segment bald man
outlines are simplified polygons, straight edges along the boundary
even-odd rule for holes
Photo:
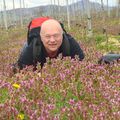
[[[36,66],[38,62],[41,63],[41,67],[43,66],[46,61],[46,59],[47,57],[52,58],[58,58],[56,57],[60,54],[62,54],[63,57],[70,56],[73,58],[76,56],[74,55],[78,55],[81,61],[84,57],[84,54],[79,44],[75,41],[73,37],[72,37],[63,30],[63,28],[60,23],[56,20],[52,19],[47,19],[49,20],[45,20],[42,24],[41,27],[38,27],[34,29],[34,33],[35,32],[39,34],[33,37],[31,34],[32,37],[28,38],[28,42],[24,45],[23,49],[18,60],[18,64],[20,68],[21,69],[27,65],[32,65]],[[29,38],[32,41],[32,42],[29,42]],[[36,53],[37,53],[37,55],[33,55]],[[33,42],[37,41],[36,43]],[[36,41],[35,39],[36,37]]]
[[[52,19],[45,21],[41,26],[40,37],[41,35],[41,40],[49,57],[51,58],[56,57],[59,49],[62,43],[63,37],[63,30],[60,24],[59,22],[58,24],[58,21]]]

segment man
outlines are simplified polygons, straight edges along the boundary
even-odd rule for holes
[[[26,44],[25,45],[18,60],[18,65],[19,65],[21,69],[27,65],[36,65],[38,62],[42,64],[40,65],[43,66],[46,61],[46,57],[52,58],[56,58],[59,54],[62,54],[64,56],[62,57],[71,56],[71,58],[74,58],[76,54],[77,55],[78,55],[81,61],[84,57],[84,54],[78,43],[68,34],[64,32],[62,27],[60,23],[56,20],[52,19],[48,19],[42,23],[41,28],[39,31],[39,38],[40,46],[38,45],[40,50],[37,51],[39,51],[36,59],[34,61],[34,54],[33,56],[34,50],[33,44],[35,43],[30,42],[32,43],[28,45],[28,43]]]

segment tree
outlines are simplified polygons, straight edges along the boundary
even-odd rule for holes
[[[16,17],[15,10],[15,4],[14,0],[13,1],[13,21],[16,21]]]
[[[23,26],[23,22],[22,9],[22,1],[20,0],[20,18],[21,28]]]
[[[107,0],[107,9],[108,17],[110,17],[110,10],[109,5],[109,1]]]
[[[75,12],[75,6],[74,2],[76,1],[72,0],[72,12],[73,20],[75,20],[76,13]]]
[[[101,0],[101,8],[102,10],[101,14],[102,18],[102,22],[105,23],[105,12],[103,0]]]
[[[6,8],[6,4],[5,0],[3,0],[4,9],[3,13],[3,17],[4,23],[6,30],[8,29],[7,17]]]
[[[60,15],[60,1],[58,0],[58,9]]]
[[[68,27],[69,31],[71,29],[70,24],[70,18],[69,7],[68,0],[66,0],[67,10],[67,15]]]
[[[87,25],[88,29],[88,37],[92,37],[92,30],[91,19],[90,8],[90,4],[89,0],[84,0],[85,9],[86,11],[87,17],[88,27]]]
[[[116,17],[120,17],[120,0],[117,0],[117,8],[116,13]]]
[[[54,17],[56,17],[56,13],[55,10],[56,12],[55,0],[54,1],[54,11],[53,9],[54,13],[53,11]]]
[[[51,9],[50,7],[51,11],[51,16],[53,16],[53,11],[52,0],[51,1]]]

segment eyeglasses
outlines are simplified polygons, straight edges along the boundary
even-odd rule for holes
[[[56,34],[52,35],[42,35],[40,36],[47,40],[50,40],[52,36],[54,39],[58,39],[63,35],[61,34]]]

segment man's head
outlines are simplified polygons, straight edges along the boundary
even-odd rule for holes
[[[48,54],[56,53],[60,47],[62,43],[63,37],[63,30],[59,22],[53,19],[51,19],[46,21],[41,25],[41,29],[40,33],[41,39],[46,50]]]

